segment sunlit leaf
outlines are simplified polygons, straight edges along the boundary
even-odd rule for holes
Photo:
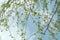
[[[55,23],[54,26],[55,27],[57,28],[57,26],[58,28],[57,23]]]
[[[47,9],[47,3],[44,3],[43,5],[44,6],[42,7]]]
[[[36,16],[37,12],[35,12],[34,11],[33,16]]]
[[[43,0],[43,2],[46,2],[46,0]]]
[[[38,40],[42,40],[42,38],[38,38]]]
[[[38,24],[38,31],[41,31],[42,30],[39,22],[38,22],[37,26]]]
[[[16,15],[20,14],[18,13],[20,12],[16,12]]]
[[[57,6],[60,6],[60,2],[57,2]]]
[[[1,19],[0,22],[3,22],[4,20],[5,19]]]
[[[39,33],[45,35],[45,33],[43,32],[41,32]]]
[[[7,8],[11,7],[9,6],[11,5],[7,3],[7,4],[2,5]]]
[[[42,17],[41,16],[39,12],[38,14],[38,18]]]
[[[55,37],[55,33],[51,30],[47,30],[51,33],[49,34],[54,38]]]
[[[34,2],[37,2],[39,0],[34,0]]]

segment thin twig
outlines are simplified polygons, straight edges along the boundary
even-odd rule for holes
[[[30,38],[38,33],[38,31],[35,32],[28,37],[29,38],[25,40],[27,40],[31,39]]]
[[[45,31],[45,33],[47,29],[48,30],[50,24],[53,18],[56,13],[57,9],[57,6],[56,9],[54,12],[54,13],[51,18],[48,24],[47,23],[47,27]],[[57,0],[55,2],[54,9],[53,9],[54,11],[57,1]]]

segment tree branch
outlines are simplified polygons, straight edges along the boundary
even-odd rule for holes
[[[57,9],[57,8],[56,6],[56,10],[55,10],[53,15],[52,16],[48,24],[47,23],[47,27],[45,31],[44,32],[45,34],[46,30],[48,30],[50,24],[53,18],[56,13]],[[55,2],[54,9],[53,9],[54,11],[57,1],[57,0]],[[53,11],[52,10],[52,12],[53,12]]]

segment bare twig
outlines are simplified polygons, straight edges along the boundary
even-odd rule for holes
[[[47,23],[47,27],[45,31],[44,31],[45,33],[47,29],[48,30],[50,24],[53,18],[56,13],[57,9],[57,6],[56,9],[54,12],[54,13],[51,18],[48,24]],[[53,9],[54,11],[57,1],[57,0],[55,2],[54,9]]]
[[[28,37],[29,38],[25,40],[27,40],[31,39],[30,38],[38,33],[38,31],[35,32]]]

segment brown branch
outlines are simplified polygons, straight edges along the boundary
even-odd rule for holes
[[[57,9],[57,8],[56,6],[56,10],[55,10],[53,15],[52,16],[48,24],[47,23],[47,27],[45,31],[44,32],[45,34],[46,30],[48,30],[50,24],[53,18],[56,13]],[[54,11],[57,1],[57,0],[55,2],[54,9],[53,9]],[[52,10],[52,12],[53,12],[53,11]]]

